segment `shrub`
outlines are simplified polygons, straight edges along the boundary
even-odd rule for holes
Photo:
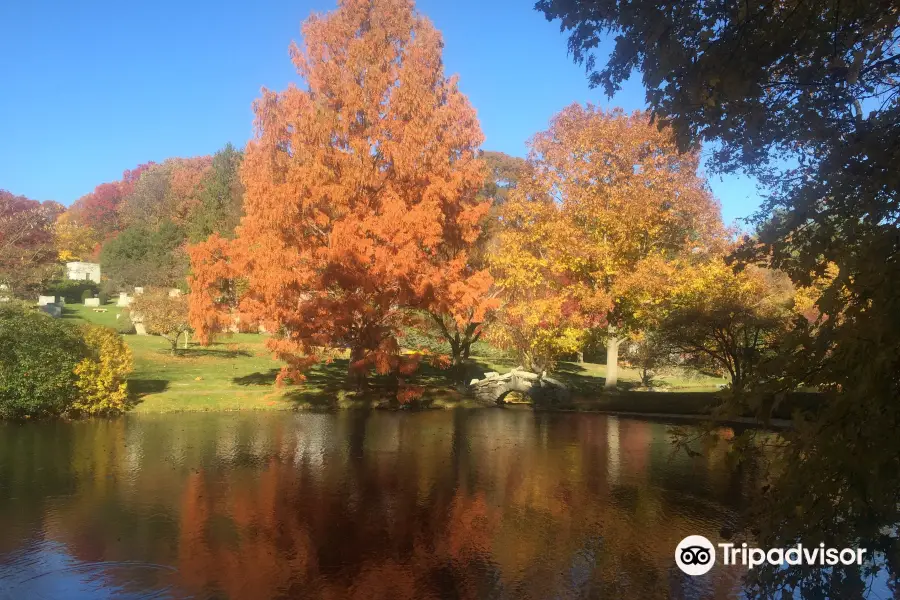
[[[84,304],[87,299],[95,297],[92,291],[88,289],[86,289],[82,291],[81,296],[81,303]]]
[[[77,394],[75,367],[89,352],[78,328],[65,321],[56,320],[39,312],[13,305],[0,307],[0,418],[18,418],[56,416],[64,413],[76,398]]]
[[[136,329],[134,325],[129,310],[124,310],[116,323],[115,329],[120,334],[127,335],[136,333]]]
[[[188,300],[186,295],[171,297],[167,290],[152,289],[134,298],[131,307],[133,314],[139,315],[142,322],[148,333],[161,336],[171,344],[171,356],[177,356],[177,343],[182,334],[187,334],[190,330],[188,319]]]
[[[124,411],[128,396],[126,377],[133,369],[133,360],[131,350],[127,347],[119,334],[111,328],[91,325],[81,327],[81,332],[90,354],[73,369],[77,377],[76,385],[80,393],[69,409],[78,413],[90,415],[118,413]]]
[[[58,280],[44,286],[44,295],[51,295],[64,298],[66,303],[72,304],[80,302],[83,302],[84,292],[90,292],[89,298],[98,293],[99,289],[99,285],[91,281]]]

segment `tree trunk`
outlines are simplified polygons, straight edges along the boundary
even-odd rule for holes
[[[367,384],[367,368],[354,369],[354,364],[361,360],[365,357],[365,349],[355,347],[351,349],[350,362],[348,368],[348,381],[355,387],[357,391],[365,391]]]
[[[176,334],[170,341],[171,345],[171,356],[175,357],[176,355],[177,357],[177,347],[178,341],[180,334]]]
[[[616,388],[618,376],[618,352],[620,341],[615,335],[615,328],[610,326],[609,331],[610,335],[607,344],[606,375],[604,389],[612,389]]]

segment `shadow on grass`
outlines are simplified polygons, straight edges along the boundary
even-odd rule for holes
[[[577,363],[565,362],[558,362],[555,370],[558,374],[562,373],[574,375],[580,375],[586,371],[586,369]]]
[[[132,407],[136,406],[141,403],[144,396],[152,394],[161,393],[167,390],[169,382],[165,380],[151,379],[128,379],[128,385],[129,399],[128,404]]]
[[[247,357],[254,356],[250,351],[239,349],[220,349],[209,347],[197,346],[199,347],[190,347],[187,349],[180,348],[178,351],[178,356],[187,358],[196,357],[210,357],[226,359],[232,359],[240,357]],[[170,352],[166,349],[166,353]]]
[[[266,372],[257,372],[247,375],[233,378],[232,383],[243,386],[270,386],[275,384],[277,376],[281,370],[277,368],[273,368]]]

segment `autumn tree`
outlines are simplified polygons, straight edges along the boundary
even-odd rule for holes
[[[161,336],[171,344],[171,355],[176,356],[178,352],[178,342],[182,335],[187,335],[191,328],[189,324],[188,300],[187,296],[179,294],[174,296],[170,295],[168,291],[163,289],[150,289],[135,297],[130,306],[130,310],[132,321],[142,323],[149,334]]]
[[[91,259],[98,250],[100,242],[98,233],[90,226],[82,222],[78,212],[70,210],[58,215],[55,226],[55,243],[59,260],[64,262]]]
[[[89,227],[103,240],[123,228],[123,224],[120,219],[120,210],[123,199],[133,191],[134,186],[142,174],[153,166],[153,162],[140,165],[134,169],[124,171],[122,180],[100,184],[90,193],[78,199],[69,209],[75,219],[81,225]]]
[[[491,200],[491,209],[482,217],[479,236],[466,252],[468,262],[466,269],[473,278],[450,277],[441,291],[429,310],[434,332],[449,344],[451,351],[451,363],[457,367],[469,358],[472,345],[482,338],[495,309],[499,306],[498,292],[494,287],[487,271],[487,255],[496,245],[502,208],[509,195],[523,177],[527,167],[525,159],[494,151],[481,151],[480,156],[485,166],[485,178],[478,195],[482,200]]]
[[[571,242],[575,233],[557,204],[531,181],[513,191],[500,213],[503,226],[499,231],[494,250],[489,256],[489,263],[502,303],[489,331],[490,338],[495,344],[514,352],[523,367],[537,374],[552,370],[560,355],[575,352],[581,347],[587,326],[586,311],[580,310],[589,302],[595,302],[584,283],[571,277],[575,256]]]
[[[550,129],[533,137],[529,159],[532,181],[528,190],[518,190],[511,197],[520,219],[543,217],[557,224],[533,240],[533,250],[500,250],[511,260],[506,272],[533,261],[544,264],[557,260],[552,277],[563,281],[567,287],[582,286],[574,310],[583,312],[586,322],[607,327],[607,388],[617,385],[618,347],[629,331],[641,328],[630,299],[636,281],[634,274],[651,270],[646,267],[687,255],[706,254],[720,245],[723,234],[718,205],[712,197],[703,178],[698,175],[698,154],[679,152],[671,131],[651,126],[648,115],[638,112],[626,116],[620,109],[608,112],[589,106],[572,105],[553,118]],[[549,255],[542,244],[552,244],[560,248],[557,256]],[[529,218],[529,202],[535,213]]]
[[[536,6],[570,33],[569,47],[576,60],[585,62],[592,82],[612,95],[632,73],[639,72],[647,90],[646,99],[658,122],[672,126],[682,149],[695,148],[703,141],[716,143],[708,166],[715,171],[745,171],[759,176],[769,192],[757,217],[759,236],[750,240],[742,258],[783,269],[801,287],[826,274],[830,264],[838,269],[815,309],[828,317],[817,328],[798,323],[796,351],[785,365],[784,384],[813,386],[828,393],[825,408],[817,413],[814,425],[792,440],[784,477],[770,488],[765,521],[760,541],[777,548],[814,535],[827,543],[894,551],[900,519],[893,500],[900,495],[900,481],[875,474],[889,472],[900,447],[885,442],[898,439],[891,429],[900,419],[896,373],[900,372],[900,295],[896,289],[900,274],[897,208],[900,112],[900,53],[897,8],[895,2],[709,2],[678,0],[663,10],[651,3],[625,3],[612,0],[540,0]],[[787,587],[832,596],[836,585],[860,579],[842,568],[823,578],[819,572],[763,568],[754,574],[765,577],[762,596]],[[856,486],[834,490],[835,501],[815,519],[795,518],[825,506],[808,486],[821,482],[856,482]],[[595,60],[599,40],[615,31],[615,46],[606,61]],[[873,477],[860,481],[859,456],[867,457],[864,471]]]
[[[135,183],[131,192],[122,199],[118,212],[122,229],[132,225],[155,229],[165,220],[173,220],[174,208],[173,195],[170,190],[172,173],[174,165],[170,160],[165,163],[154,165],[142,173]]]
[[[242,319],[260,322],[268,331],[279,332],[268,343],[290,365],[282,374],[293,373],[327,356],[327,348],[350,348],[350,372],[361,386],[367,371],[406,373],[411,368],[400,355],[397,336],[405,307],[427,308],[436,298],[436,282],[445,282],[448,274],[464,278],[480,276],[466,270],[465,249],[478,236],[478,224],[488,206],[475,200],[484,175],[476,153],[482,137],[475,113],[455,81],[443,74],[441,37],[430,22],[416,13],[410,0],[342,0],[335,12],[310,17],[303,26],[304,47],[291,46],[291,57],[305,84],[279,93],[268,91],[255,104],[257,136],[247,145],[240,175],[245,188],[243,220],[222,258],[234,274],[247,277],[239,306]],[[207,316],[220,310],[221,280],[207,275],[220,267],[207,261],[209,244],[222,247],[220,239],[193,247],[192,318],[199,328],[218,321]]]
[[[794,289],[784,274],[751,266],[737,272],[722,260],[715,260],[685,272],[664,301],[666,314],[660,322],[658,333],[696,366],[710,368],[727,374],[733,391],[742,391],[756,380],[762,363],[776,354],[791,324]]]
[[[4,284],[14,295],[21,296],[37,287],[51,276],[56,259],[56,253],[54,245],[54,224],[58,215],[64,210],[62,206],[54,202],[41,203],[21,196],[15,196],[4,190],[0,190],[0,283]]]

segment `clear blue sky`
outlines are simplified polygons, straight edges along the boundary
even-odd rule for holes
[[[145,161],[213,153],[229,141],[241,147],[252,135],[252,102],[262,86],[279,91],[298,79],[287,56],[290,40],[300,41],[299,25],[312,11],[332,10],[335,0],[275,0],[260,3],[201,0],[140,2],[93,0],[86,2],[31,0],[0,3],[0,188],[40,200],[53,199],[68,205],[100,183],[119,179],[123,171]],[[645,107],[641,82],[634,80],[610,102],[600,90],[590,90],[582,68],[572,63],[557,24],[547,22],[529,0],[419,0],[418,7],[444,33],[446,70],[460,75],[461,87],[478,111],[486,139],[485,148],[525,156],[527,138],[547,127],[550,117],[572,101],[631,109]],[[725,222],[750,214],[759,202],[755,186],[744,177],[712,178],[711,186],[722,203]]]

